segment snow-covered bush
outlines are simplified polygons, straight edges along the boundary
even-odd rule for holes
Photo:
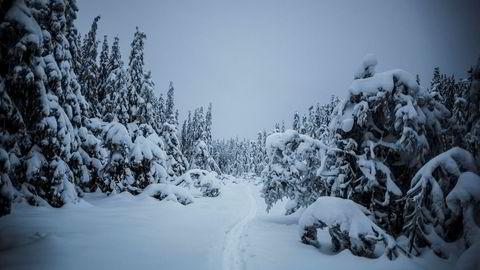
[[[177,186],[170,184],[150,184],[145,188],[141,194],[144,194],[148,196],[153,197],[160,200],[164,200],[177,202],[182,204],[187,205],[194,202],[193,198],[189,191],[182,187]]]
[[[399,250],[404,252],[400,246],[395,242],[393,238],[366,216],[372,214],[366,208],[350,200],[334,197],[320,197],[304,211],[299,221],[300,235],[302,242],[320,248],[320,243],[317,238],[317,229],[328,229],[333,246],[334,251],[339,251],[345,249],[349,249],[354,255],[368,257],[373,257],[377,242],[383,243],[385,247],[385,254],[391,259],[397,258]]]
[[[193,169],[188,171],[184,174],[175,180],[175,184],[177,185],[196,188],[201,192],[203,196],[210,197],[216,197],[220,195],[221,189],[221,183],[219,177],[217,173],[198,169]]]

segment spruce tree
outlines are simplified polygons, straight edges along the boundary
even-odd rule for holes
[[[15,195],[27,200],[31,204],[49,204],[58,208],[64,204],[77,201],[77,193],[73,183],[77,182],[83,159],[78,152],[79,146],[74,126],[81,125],[83,118],[82,106],[83,102],[72,66],[72,57],[66,33],[72,30],[75,8],[74,3],[64,2],[54,6],[42,1],[30,1],[26,4],[23,0],[11,2],[0,29],[3,38],[0,43],[2,54],[2,66],[0,74],[1,84],[2,111],[6,112],[3,119],[1,147],[5,152],[2,159],[2,189],[9,186],[6,175],[14,176],[12,186],[21,191]],[[8,208],[8,203],[2,203],[2,208]],[[2,191],[1,198],[6,198]],[[9,210],[2,209],[2,214]],[[3,157],[8,156],[8,161]]]
[[[130,122],[136,121],[139,117],[138,112],[142,100],[140,94],[144,87],[145,82],[144,63],[144,41],[146,38],[146,34],[140,31],[138,27],[136,27],[136,31],[134,35],[134,38],[131,44],[131,50],[129,58],[128,73],[128,87],[127,85],[128,93],[129,121]]]
[[[96,34],[98,27],[98,21],[100,20],[100,16],[96,16],[93,21],[90,29],[88,33],[86,34],[82,43],[80,62],[81,64],[80,69],[78,75],[78,79],[82,89],[82,93],[86,98],[90,105],[91,115],[96,115],[98,114],[97,110],[99,102],[97,90],[97,78],[98,70],[97,59],[98,55],[97,48],[98,50],[99,41],[97,41]]]
[[[96,90],[97,94],[99,108],[97,108],[98,116],[104,115],[105,110],[102,105],[104,104],[104,100],[107,95],[106,86],[108,78],[112,70],[109,64],[110,59],[109,46],[106,34],[103,41],[102,48],[99,59],[99,64],[98,69]]]
[[[125,125],[129,122],[130,118],[129,113],[130,109],[130,105],[128,97],[128,88],[127,90],[128,82],[127,73],[122,60],[119,45],[119,38],[115,37],[111,50],[108,67],[111,71],[107,79],[105,86],[106,97],[103,101],[103,106],[105,110],[104,120],[109,121],[115,120]]]

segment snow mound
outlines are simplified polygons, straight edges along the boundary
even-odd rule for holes
[[[160,200],[164,200],[177,202],[182,204],[187,205],[194,202],[193,197],[187,189],[177,186],[169,184],[151,184],[147,186],[141,194],[145,194],[146,195]]]
[[[397,248],[401,249],[396,243],[393,238],[386,233],[366,216],[371,214],[366,208],[350,200],[334,197],[320,197],[304,211],[299,221],[300,235],[302,242],[319,248],[320,244],[317,238],[317,228],[323,229],[327,227],[331,237],[334,250],[339,251],[345,249],[349,249],[355,256],[373,257],[376,243],[380,241],[384,243],[386,255],[391,259],[398,257]]]

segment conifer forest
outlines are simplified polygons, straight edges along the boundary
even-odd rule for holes
[[[480,41],[480,2],[473,0],[449,1],[269,1],[174,1],[0,0],[0,269],[264,269],[445,269],[480,270]]]

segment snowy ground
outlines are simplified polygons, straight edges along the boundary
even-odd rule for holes
[[[172,202],[159,201],[150,197],[135,197],[126,193],[107,198],[102,194],[89,194],[82,204],[58,209],[16,205],[12,215],[0,218],[0,269],[210,269],[276,269],[366,269],[448,269],[452,267],[451,262],[442,260],[430,255],[412,260],[402,257],[392,262],[383,257],[376,259],[368,259],[354,256],[347,250],[335,255],[329,253],[327,246],[323,252],[299,242],[297,222],[298,215],[283,217],[283,206],[279,205],[266,214],[264,201],[259,195],[259,188],[250,184],[230,184],[222,188],[222,195],[218,198],[196,198],[194,203],[187,206]]]

